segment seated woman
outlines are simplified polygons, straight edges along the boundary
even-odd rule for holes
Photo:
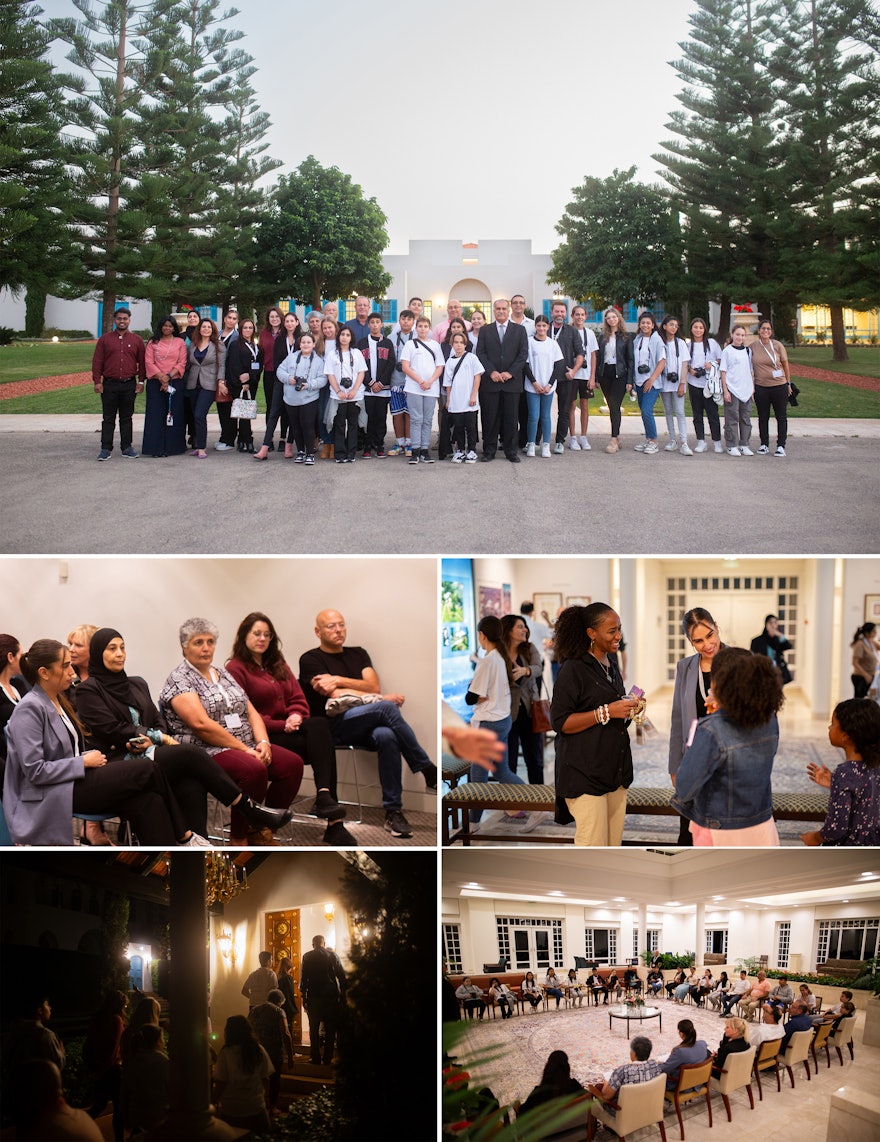
[[[714,1059],[712,1070],[713,1077],[720,1078],[725,1066],[725,1061],[728,1055],[747,1050],[749,1046],[749,1027],[745,1020],[735,1017],[730,1017],[726,1021],[722,1039],[713,1057]]]
[[[516,1005],[516,997],[506,984],[501,983],[495,976],[490,981],[488,990],[489,996],[492,1002],[500,1006],[502,1014],[502,1018],[510,1018]]]
[[[521,991],[523,1000],[529,1003],[533,1013],[542,1002],[543,996],[542,990],[535,979],[533,972],[528,971],[521,986]]]
[[[582,987],[578,979],[576,968],[571,968],[568,973],[565,981],[565,985],[568,992],[569,999],[572,1004],[577,1003],[578,1006],[582,1006],[586,989]]]
[[[252,612],[241,621],[236,634],[231,658],[225,668],[243,690],[265,723],[270,743],[300,755],[304,763],[312,766],[317,796],[312,811],[327,822],[324,842],[338,846],[353,845],[357,842],[341,823],[346,811],[336,800],[337,779],[335,750],[329,723],[325,718],[310,716],[308,703],[298,682],[282,654],[282,646],[271,620],[262,612]]]
[[[707,968],[697,983],[690,985],[690,995],[696,1006],[702,1006],[705,999],[713,988],[714,982],[712,976],[711,970]]]
[[[680,1042],[669,1054],[666,1059],[661,1065],[663,1071],[667,1076],[666,1086],[668,1090],[674,1089],[677,1083],[681,1066],[704,1061],[710,1053],[704,1040],[697,1039],[696,1030],[691,1020],[683,1018],[677,1026]]]
[[[5,733],[5,727],[15,707],[29,688],[20,673],[21,645],[14,636],[3,633],[0,637],[0,758],[4,765],[7,751]],[[2,770],[0,770],[0,780],[2,780]]]
[[[273,808],[288,809],[300,786],[303,764],[299,756],[281,747],[270,745],[264,721],[237,682],[225,669],[213,665],[218,632],[213,624],[202,618],[191,618],[182,624],[178,635],[185,660],[169,674],[159,696],[172,736],[182,744],[202,744],[217,764],[229,774],[243,792]],[[274,844],[271,829],[249,829],[248,819],[234,806],[231,813],[230,844]]]
[[[807,1010],[812,1013],[816,1012],[818,1004],[816,998],[811,992],[807,984],[803,983],[799,985],[798,998],[807,1006]]]
[[[608,995],[613,995],[618,1001],[621,996],[622,987],[618,973],[613,968],[608,977],[606,986]]]
[[[675,974],[672,979],[665,984],[668,999],[672,999],[677,987],[686,982],[687,977],[683,968],[680,968]]]
[[[651,993],[652,997],[656,997],[663,989],[664,983],[662,974],[657,968],[653,968],[648,972],[647,981],[647,990]]]
[[[77,690],[77,710],[88,731],[91,741],[111,761],[144,757],[155,763],[164,774],[175,795],[185,820],[200,835],[207,833],[207,792],[226,806],[234,806],[253,829],[280,828],[290,820],[290,811],[278,809],[265,809],[252,801],[200,746],[180,744],[169,734],[143,678],[128,676],[125,671],[126,653],[124,641],[119,631],[104,627],[93,634],[90,645],[89,677]]]
[[[569,1058],[564,1051],[554,1049],[549,1056],[545,1065],[540,1084],[534,1088],[518,1112],[518,1116],[524,1115],[531,1110],[552,1100],[569,1095],[574,1099],[586,1093],[583,1086],[571,1076]]]
[[[65,695],[73,676],[70,653],[59,641],[44,639],[36,641],[21,659],[21,668],[32,689],[16,706],[6,727],[8,753],[3,792],[4,813],[15,845],[72,845],[71,817],[76,813],[100,814],[124,817],[130,821],[142,844],[204,846],[208,843],[187,828],[162,772],[147,759],[136,759],[123,766],[108,766],[106,756],[98,750],[85,750],[82,726]]]
[[[722,997],[726,996],[731,986],[726,971],[722,971],[716,985],[708,995],[708,999],[713,1009],[717,1009],[721,1005]]]
[[[554,969],[551,966],[546,973],[543,987],[546,994],[554,997],[556,1001],[556,1008],[559,1008],[563,993],[561,982],[557,976]]]
[[[643,985],[636,969],[631,967],[626,970],[624,974],[624,986],[627,991],[633,991],[641,993]]]
[[[694,968],[691,968],[685,980],[676,987],[673,996],[674,1002],[681,1004],[684,1003],[692,988],[698,986],[698,979]]]

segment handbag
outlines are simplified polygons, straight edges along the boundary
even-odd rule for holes
[[[788,397],[788,403],[793,407],[798,407],[798,402],[797,398],[800,392],[799,387],[792,381],[790,384],[790,391]]]
[[[231,415],[232,419],[240,419],[255,420],[257,416],[257,401],[243,395],[232,400]],[[249,393],[249,387],[246,383],[242,388],[242,394]]]
[[[536,733],[545,733],[552,730],[552,723],[550,715],[550,702],[549,698],[536,697],[532,702],[531,713],[532,731]],[[542,676],[541,685],[545,684]]]

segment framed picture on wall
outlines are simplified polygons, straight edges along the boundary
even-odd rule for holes
[[[502,614],[510,614],[512,611],[512,600],[511,585],[508,583],[503,583],[501,589],[501,603],[503,610]]]
[[[496,585],[478,584],[477,589],[478,612],[480,618],[490,615],[500,618],[505,612],[502,608],[502,588]]]
[[[562,607],[563,599],[561,592],[535,592],[532,599],[537,618],[542,619],[545,611],[551,623],[555,620],[559,608]]]
[[[865,594],[864,622],[872,622],[876,624],[880,624],[880,594]]]
[[[586,596],[570,595],[566,597],[566,606],[587,606],[591,603],[591,598]]]

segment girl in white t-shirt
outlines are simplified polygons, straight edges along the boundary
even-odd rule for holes
[[[477,419],[478,395],[483,368],[475,353],[470,352],[467,332],[455,332],[451,340],[451,352],[444,369],[443,386],[447,393],[446,406],[451,424],[454,453],[452,457],[452,463],[476,463]]]
[[[550,457],[551,421],[551,408],[558,381],[565,376],[565,366],[562,352],[557,342],[548,336],[550,322],[545,315],[539,314],[535,320],[535,333],[528,341],[528,361],[524,384],[528,410],[526,455],[535,457],[537,429],[540,418],[543,442],[541,448],[542,457]]]
[[[577,388],[570,412],[570,431],[569,446],[570,450],[591,450],[587,436],[589,420],[589,402],[595,390],[598,343],[594,332],[586,327],[586,308],[582,305],[575,305],[572,310],[572,324],[584,358],[582,368],[576,373],[574,378],[577,382]],[[580,411],[580,434],[576,436],[575,417],[578,406]]]
[[[405,345],[401,359],[401,368],[406,378],[404,389],[407,395],[407,404],[410,416],[410,429],[412,441],[412,453],[409,464],[434,463],[430,453],[430,437],[434,411],[440,391],[440,379],[445,363],[440,345],[432,339],[430,321],[426,318],[419,318],[416,324],[416,338]]]
[[[685,400],[687,369],[689,361],[689,352],[686,342],[678,336],[679,320],[667,314],[661,323],[659,333],[665,344],[666,364],[660,379],[660,391],[666,419],[669,441],[665,446],[665,451],[680,451],[682,455],[691,456],[692,452],[687,443],[685,411]]]
[[[750,412],[754,389],[754,383],[750,348],[745,346],[746,330],[744,326],[738,325],[731,330],[731,341],[721,353],[721,374],[725,413],[724,422],[724,435],[728,454],[732,456],[753,456],[753,452],[748,446],[751,430]]]
[[[274,1072],[274,1068],[265,1050],[259,1042],[247,1018],[243,1014],[228,1017],[224,1032],[224,1045],[219,1054],[213,1075],[214,1083],[214,1101],[219,1104],[219,1115],[227,1124],[255,1131],[271,1130],[271,1126],[266,1103],[269,1079]]]
[[[690,330],[691,336],[688,342],[689,360],[687,365],[688,381],[688,390],[697,442],[694,449],[695,453],[705,452],[707,448],[704,433],[704,414],[708,421],[715,452],[722,452],[720,420],[717,405],[714,399],[704,395],[707,373],[711,365],[718,365],[721,358],[721,349],[717,341],[709,337],[705,322],[700,318],[695,318],[691,323]]]
[[[507,750],[508,736],[512,727],[511,676],[512,667],[508,657],[500,619],[495,616],[483,616],[477,627],[478,641],[486,656],[479,659],[466,696],[467,703],[476,707],[470,724],[494,732],[505,747],[504,757],[495,767],[493,778],[502,783],[523,784],[523,780],[509,768]],[[490,776],[481,766],[474,764],[470,768],[469,782],[487,782]],[[483,810],[470,810],[471,822],[478,822]],[[512,819],[523,820],[528,816],[524,813],[507,813]]]
[[[361,352],[352,347],[353,333],[345,326],[341,326],[338,331],[336,343],[332,352],[325,355],[324,367],[330,391],[325,423],[334,427],[335,463],[354,463],[356,458],[358,424],[362,418],[365,426],[363,379],[366,371],[366,363]]]

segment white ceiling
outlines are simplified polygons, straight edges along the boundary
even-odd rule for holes
[[[575,849],[566,847],[547,851],[532,849],[443,850],[442,859],[443,897],[478,896],[525,901],[550,901],[623,907],[640,905],[692,912],[698,901],[710,907],[739,909],[873,900],[880,904],[880,852],[872,849],[670,849],[659,851],[635,849]]]

